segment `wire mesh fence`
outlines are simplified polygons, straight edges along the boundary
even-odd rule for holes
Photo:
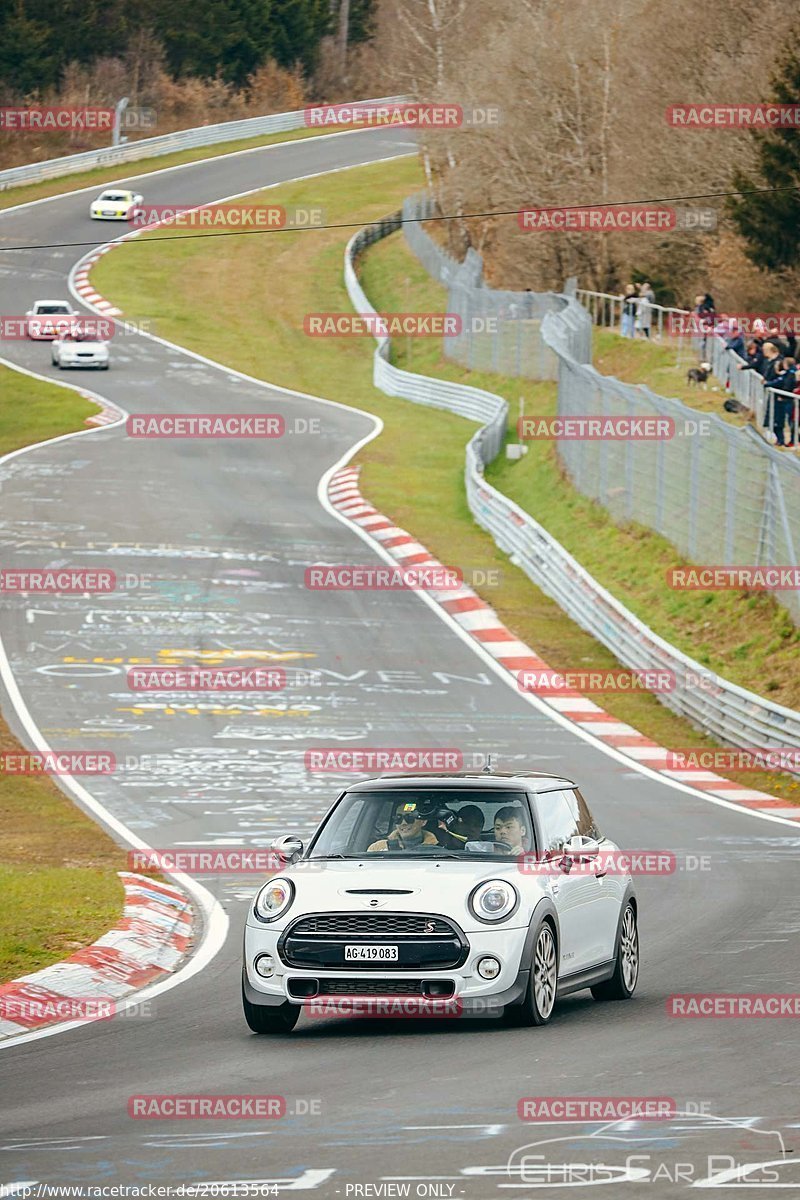
[[[541,338],[541,322],[548,313],[560,311],[567,304],[564,295],[553,293],[520,292],[487,287],[484,282],[482,258],[471,248],[462,262],[458,262],[431,237],[425,225],[435,214],[435,206],[430,195],[422,194],[407,198],[402,209],[404,233],[410,247],[432,276],[448,288],[448,311],[460,317],[460,333],[444,340],[444,356],[474,370],[538,380],[557,379],[557,358]],[[587,338],[590,346],[591,329],[587,327]]]
[[[627,417],[639,421],[659,417],[670,423],[674,435],[656,440],[594,438],[556,441],[557,451],[575,487],[604,506],[618,523],[633,521],[657,531],[692,562],[718,566],[790,566],[796,563],[800,544],[800,460],[769,445],[760,432],[771,420],[776,400],[753,371],[737,371],[722,338],[711,332],[701,339],[675,338],[677,349],[695,360],[698,353],[714,355],[714,369],[733,377],[731,386],[757,414],[756,425],[741,428],[638,385],[631,385],[601,374],[590,365],[592,324],[619,325],[622,298],[579,290],[569,283],[562,294],[500,291],[485,286],[481,257],[472,249],[460,264],[429,234],[425,221],[436,214],[432,199],[425,195],[408,198],[402,209],[403,232],[409,246],[429,272],[448,289],[448,310],[461,316],[463,335],[444,339],[444,355],[470,367],[536,379],[558,379],[558,417]],[[667,339],[675,318],[686,311],[653,305],[653,334]],[[790,588],[772,593],[800,625],[800,592]],[[485,328],[488,317],[496,319],[497,328]]]
[[[479,427],[466,445],[465,484],[468,505],[474,518],[521,569],[579,625],[612,651],[620,663],[633,670],[668,670],[675,679],[674,689],[657,693],[658,700],[722,742],[742,747],[775,747],[793,749],[800,745],[800,714],[712,674],[705,667],[658,636],[595,580],[538,521],[485,480],[484,467],[502,449],[509,408],[502,398],[477,388],[403,370],[391,363],[389,337],[376,335],[373,382],[386,394],[454,412],[478,422]],[[589,317],[565,290],[563,309],[543,320],[544,334],[559,361],[559,390],[568,388],[564,373],[574,372],[576,387],[585,387],[596,375],[598,394],[606,395],[602,376],[573,356],[585,348],[584,336]],[[345,254],[344,282],[357,312],[374,314],[374,309],[359,282],[356,267],[358,255],[369,245],[401,227],[400,213],[359,232],[349,241]],[[424,247],[433,274],[448,265],[438,248]],[[765,481],[753,479],[753,511]],[[744,437],[732,452],[748,454]],[[682,482],[691,488],[691,467]],[[653,396],[669,411],[670,402]],[[731,478],[726,468],[723,482]]]
[[[752,427],[733,427],[714,414],[700,413],[679,401],[658,396],[644,386],[624,384],[576,360],[563,314],[553,314],[543,323],[542,336],[559,356],[558,416],[608,418],[621,415],[641,421],[660,417],[671,423],[674,435],[652,440],[601,438],[558,440],[558,453],[575,487],[604,506],[618,523],[634,521],[657,531],[693,563],[721,566],[788,567],[795,565],[800,544],[800,462],[768,445]],[[772,594],[789,612],[794,622],[800,625],[800,592],[793,587],[776,589]]]

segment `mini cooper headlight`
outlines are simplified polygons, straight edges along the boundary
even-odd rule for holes
[[[469,909],[478,920],[486,922],[499,922],[510,916],[518,908],[519,896],[513,885],[504,880],[488,880],[478,885],[471,893],[469,899]]]
[[[271,880],[261,889],[256,898],[254,906],[254,912],[257,918],[266,922],[273,921],[283,914],[290,906],[293,901],[295,892],[294,885],[290,880],[276,878]]]

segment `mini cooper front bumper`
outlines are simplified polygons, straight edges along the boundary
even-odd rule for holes
[[[342,913],[303,914],[277,928],[249,921],[244,932],[244,990],[249,1002],[256,1005],[279,1005],[287,1002],[308,1007],[335,1010],[337,1000],[345,1012],[351,1000],[368,1000],[380,1010],[381,1000],[402,998],[411,1012],[417,1004],[425,1015],[441,1008],[443,1014],[491,1015],[523,999],[528,983],[532,938],[529,926],[461,928],[454,920],[439,914],[383,913],[380,928],[364,914]],[[391,950],[396,956],[391,962],[376,958],[357,962],[347,959],[349,946],[376,946],[376,952]],[[479,969],[487,970],[487,959],[494,977],[483,977]]]

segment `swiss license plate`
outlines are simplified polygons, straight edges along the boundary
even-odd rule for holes
[[[392,962],[398,960],[398,945],[345,945],[344,954],[345,961],[385,961]]]

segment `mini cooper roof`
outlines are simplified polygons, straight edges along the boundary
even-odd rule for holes
[[[574,782],[562,776],[536,772],[521,774],[498,772],[487,773],[479,772],[464,772],[464,773],[409,775],[399,774],[383,775],[355,783],[345,789],[349,793],[364,790],[401,790],[407,788],[421,788],[449,790],[462,788],[466,785],[482,790],[506,790],[544,792],[573,788],[577,786]]]

